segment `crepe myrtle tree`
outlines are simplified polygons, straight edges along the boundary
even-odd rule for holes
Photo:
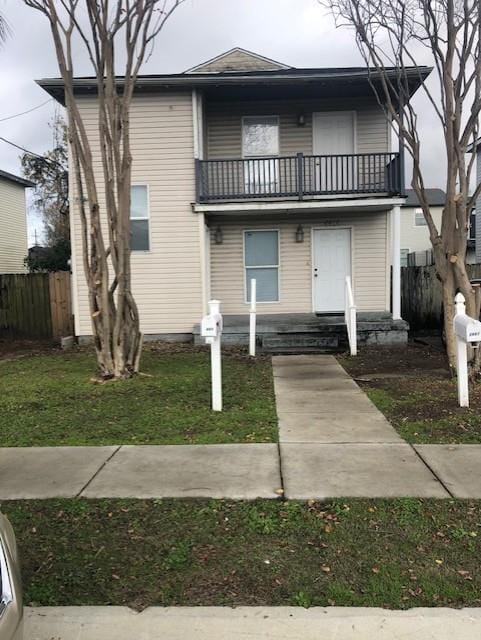
[[[43,14],[49,22],[60,73],[64,86],[71,163],[70,174],[76,196],[73,205],[80,218],[84,270],[87,283],[92,329],[100,376],[104,379],[129,377],[139,371],[142,337],[139,326],[139,313],[131,288],[130,239],[130,197],[132,160],[130,134],[130,112],[133,93],[141,66],[151,54],[155,39],[168,19],[183,0],[45,0],[24,0],[25,4]],[[86,53],[97,81],[98,139],[90,140],[74,89],[75,64],[80,45]],[[102,169],[100,173],[94,171],[94,156],[99,153]],[[118,71],[122,79],[115,78]]]
[[[478,138],[481,101],[481,2],[477,0],[319,0],[333,12],[337,26],[347,26],[354,29],[357,44],[368,68],[372,87],[388,119],[397,131],[401,142],[412,158],[411,185],[419,201],[429,230],[437,274],[443,288],[444,325],[450,365],[454,368],[456,364],[453,324],[455,294],[459,289],[466,297],[468,314],[478,318],[480,309],[466,269],[466,253],[470,214],[481,188],[478,183],[470,192],[476,153],[466,156],[468,146]],[[417,107],[411,102],[409,81],[422,53],[433,63],[435,83],[426,83],[419,72],[419,79],[431,106],[433,115],[441,124],[446,162],[445,184],[446,195],[440,228],[434,223],[426,191],[424,168],[421,160],[422,142],[420,136]],[[479,371],[479,354],[472,371]],[[387,70],[387,66],[397,68],[394,73]]]

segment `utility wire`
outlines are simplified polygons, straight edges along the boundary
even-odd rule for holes
[[[20,113],[15,114],[2,118],[0,118],[0,122],[2,122],[13,119],[32,112],[44,106],[48,103],[54,100],[51,98],[42,103],[30,109]]]
[[[55,165],[64,168],[62,164],[54,160],[48,159],[41,155],[31,151],[1,136],[0,135],[0,140],[28,154],[29,155],[34,156],[40,159],[49,164]]]

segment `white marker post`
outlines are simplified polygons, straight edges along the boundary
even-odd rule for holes
[[[250,321],[249,344],[249,355],[255,358],[256,352],[256,279],[251,279],[250,282],[251,306],[250,307]]]
[[[457,373],[458,401],[460,407],[469,407],[468,365],[467,351],[468,343],[481,342],[481,322],[466,315],[465,299],[462,293],[458,293],[455,298],[455,307],[454,328],[456,343]]]
[[[209,314],[202,319],[201,328],[201,335],[206,338],[206,344],[210,344],[211,350],[211,374],[212,396],[212,411],[222,411],[222,381],[221,358],[221,338],[223,321],[220,312],[220,302],[212,299],[209,303]]]
[[[456,338],[457,377],[458,399],[459,406],[464,407],[469,407],[469,394],[468,377],[467,354],[467,344],[458,334],[456,330],[457,326],[460,322],[461,317],[466,317],[465,306],[465,299],[462,293],[458,293],[455,298],[455,311],[454,326]]]

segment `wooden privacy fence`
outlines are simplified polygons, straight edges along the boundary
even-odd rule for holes
[[[73,321],[71,307],[70,272],[57,272],[55,273],[9,274],[0,274],[0,334],[18,337],[38,339],[58,338],[73,334]]]
[[[442,325],[442,286],[436,275],[435,266],[424,266],[422,267],[403,267],[401,289],[402,294],[401,309],[401,316],[410,323],[411,329],[440,329]],[[481,278],[481,264],[466,265],[470,279]]]

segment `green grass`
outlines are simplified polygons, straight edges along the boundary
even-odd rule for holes
[[[177,346],[152,348],[144,353],[141,370],[148,376],[139,376],[129,380],[99,384],[94,381],[95,365],[93,356],[87,352],[53,353],[22,358],[12,361],[0,361],[1,394],[0,399],[0,446],[106,445],[111,444],[164,444],[262,442],[275,441],[277,437],[277,425],[270,358],[262,357],[252,359],[236,351],[226,351],[223,357],[224,412],[220,413],[210,411],[210,373],[208,350]]]
[[[40,605],[128,605],[139,609],[151,605],[216,605],[377,606],[395,608],[419,606],[481,606],[481,574],[478,567],[481,550],[481,501],[399,499],[395,500],[343,500],[323,504],[259,500],[254,502],[232,502],[208,500],[56,500],[3,502],[2,509],[10,518],[16,531],[22,558],[26,604]]]

